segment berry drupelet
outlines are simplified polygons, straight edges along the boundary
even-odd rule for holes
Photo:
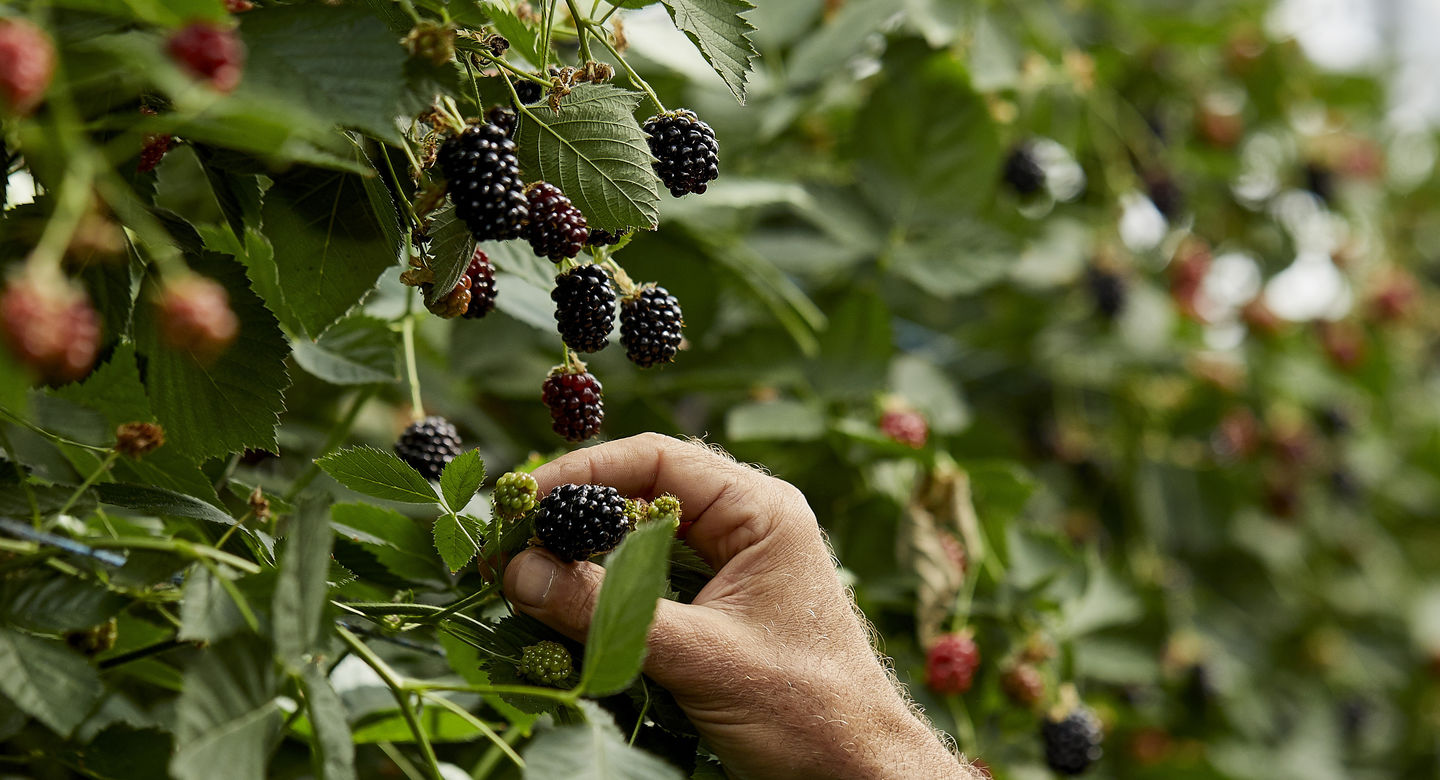
[[[537,256],[546,257],[556,262],[577,256],[589,238],[587,223],[583,214],[559,188],[547,182],[536,182],[526,188],[528,221],[524,229],[524,235]]]
[[[519,672],[523,677],[539,684],[554,687],[561,687],[573,672],[573,663],[569,652],[564,646],[556,642],[547,640],[523,648]]]
[[[642,368],[673,362],[682,340],[683,314],[677,299],[663,287],[648,285],[625,297],[621,309],[621,343],[625,346],[628,359]]]
[[[448,191],[458,216],[466,225],[477,241],[506,240],[519,237],[527,216],[526,198],[513,141],[504,127],[488,122],[470,125],[461,133],[441,143],[437,158],[440,169],[448,184]]]
[[[469,319],[477,319],[483,317],[495,308],[497,289],[494,274],[494,267],[484,252],[477,248],[468,265],[465,275],[469,282],[470,302],[462,317]]]
[[[394,446],[395,453],[404,461],[430,480],[438,479],[448,463],[461,453],[461,440],[454,425],[441,417],[431,416],[410,425],[402,434]]]
[[[1098,719],[1090,709],[1082,705],[1076,707],[1066,716],[1058,720],[1047,718],[1041,725],[1041,735],[1047,765],[1055,772],[1064,775],[1080,775],[1102,756],[1103,729]]]
[[[584,265],[558,275],[551,296],[556,305],[555,317],[560,335],[565,344],[577,352],[584,353],[596,352],[607,346],[615,314],[615,295],[610,285],[610,275],[602,268],[595,265]]]
[[[568,441],[576,442],[585,440],[597,434],[604,419],[604,409],[601,383],[594,375],[582,369],[570,370],[563,367],[556,367],[542,384],[542,400],[550,410],[553,430]]]
[[[618,546],[630,528],[626,518],[626,502],[613,487],[601,485],[564,484],[557,487],[541,500],[535,520],[535,534],[541,545],[563,561],[587,560],[593,555],[609,551]]]
[[[674,198],[690,193],[705,193],[708,183],[718,177],[718,144],[713,129],[689,109],[679,109],[653,116],[646,120],[643,127],[652,154],[656,159],[653,165],[655,171]]]

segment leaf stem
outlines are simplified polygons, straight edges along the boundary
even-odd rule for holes
[[[262,569],[255,563],[211,547],[203,545],[198,545],[182,539],[160,539],[141,537],[121,537],[116,539],[88,538],[84,541],[92,547],[103,549],[147,549],[175,553],[197,561],[208,559],[251,574],[259,573]]]
[[[498,588],[498,583],[491,583],[469,595],[458,600],[436,612],[420,618],[413,622],[420,623],[433,623],[447,618],[463,610],[487,600],[494,595],[494,591]]]
[[[570,11],[577,32],[580,57],[583,65],[593,60],[590,50],[588,39],[592,33],[589,29],[589,19],[580,11],[575,0],[565,0]]]
[[[533,686],[515,685],[465,685],[445,683],[429,683],[421,681],[412,681],[406,686],[410,690],[418,692],[431,691],[451,691],[481,694],[505,694],[531,696],[552,700],[573,708],[580,697],[578,689],[565,690]]]
[[[412,406],[411,412],[412,420],[418,421],[425,419],[415,352],[415,341],[414,330],[415,316],[407,314],[402,323],[402,339]],[[407,301],[407,309],[413,300],[415,293],[412,289]]]
[[[111,450],[92,473],[74,490],[56,513],[58,515],[64,515],[73,506],[89,487],[95,483],[102,475],[110,469],[118,456],[118,452]]]
[[[435,780],[443,780],[443,776],[438,764],[438,759],[409,699],[409,690],[396,673],[366,645],[353,634],[342,626],[336,625],[336,632],[352,651],[376,672],[391,691],[427,762],[429,768]]]
[[[525,762],[511,746],[499,736],[490,725],[453,701],[441,696],[422,693],[421,698],[435,703],[449,710],[479,730],[520,769],[525,769]]]
[[[48,439],[56,443],[72,446],[96,452],[109,452],[110,448],[102,446],[92,445],[69,439],[46,430],[7,409],[0,407],[0,415],[8,419],[14,423]],[[8,451],[12,451],[7,443],[7,439],[3,438],[3,431],[0,431],[0,445],[4,445]]]
[[[658,96],[651,87],[633,68],[613,44],[606,37],[604,29],[595,24],[587,22],[586,27],[596,33],[595,37],[611,54],[626,73],[631,83],[645,93],[656,107],[659,113],[664,113],[666,109]]]
[[[171,638],[110,658],[100,661],[98,667],[102,672],[125,664],[185,646],[190,643],[175,638]]]

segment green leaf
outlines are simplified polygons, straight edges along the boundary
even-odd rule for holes
[[[180,607],[181,626],[177,637],[182,640],[215,643],[246,628],[246,620],[234,600],[214,574],[204,567],[196,567],[186,580]]]
[[[278,656],[294,670],[304,663],[305,655],[315,649],[320,634],[321,616],[327,602],[330,553],[334,538],[329,528],[327,515],[316,506],[303,508],[294,517],[291,534],[287,538],[279,563],[280,571],[273,604],[273,635]]]
[[[23,573],[13,572],[0,583],[0,617],[4,622],[39,632],[48,633],[86,628],[100,624],[119,613],[128,604],[128,599],[111,591],[100,583],[56,574],[46,575],[47,569],[32,569]]]
[[[152,306],[141,306],[136,316],[137,346],[147,359],[146,382],[153,410],[166,431],[166,448],[172,447],[197,460],[251,448],[278,452],[276,433],[280,412],[284,410],[284,392],[290,381],[284,362],[289,349],[275,319],[251,289],[242,268],[231,259],[209,254],[191,260],[192,268],[224,285],[241,328],[235,342],[212,362],[202,362],[188,352],[171,349],[162,343],[159,323]]]
[[[352,385],[393,382],[397,379],[396,352],[398,336],[383,320],[365,316],[352,316],[335,323],[314,342],[301,338],[293,342],[295,360],[305,371],[331,384]]]
[[[970,414],[959,389],[941,369],[927,359],[912,355],[902,355],[892,362],[889,372],[889,385],[895,392],[917,408],[925,417],[931,430],[938,434],[950,434],[959,432],[970,423]]]
[[[94,668],[77,654],[69,650],[60,642],[36,638],[7,628],[0,628],[0,692],[18,707],[37,719],[61,736],[68,736],[82,722],[102,694],[101,682]]]
[[[334,124],[355,128],[399,146],[402,141],[394,120],[403,92],[404,48],[382,21],[361,8],[314,4],[258,8],[240,16],[240,30],[248,55],[240,93],[265,99],[297,102],[310,112]]]
[[[610,715],[595,704],[582,700],[580,706],[585,714],[585,722],[559,728],[542,733],[522,751],[526,764],[525,777],[529,780],[680,780],[685,776],[658,757],[630,745],[615,725]]]
[[[175,707],[175,731],[177,750],[170,763],[170,772],[180,780],[262,780],[266,775],[269,742],[280,726],[280,712],[274,700],[278,691],[273,661],[268,647],[257,640],[232,639],[194,656],[184,673],[184,685]]]
[[[445,514],[436,520],[433,531],[435,547],[451,572],[457,571],[471,561],[479,550],[484,540],[484,527],[477,520],[463,515]]]
[[[160,516],[171,516],[184,517],[227,525],[235,525],[235,519],[211,504],[189,496],[165,489],[138,485],[110,483],[102,483],[95,486],[99,500],[103,503]]]
[[[846,298],[829,319],[829,325],[821,337],[821,355],[812,363],[810,371],[814,387],[829,398],[860,398],[882,389],[891,356],[894,352],[889,309],[877,294],[856,290]]]
[[[198,20],[221,22],[231,18],[220,0],[56,0],[54,7],[106,14],[123,14],[153,25],[176,27]]]
[[[398,216],[388,194],[374,191],[373,169],[356,149],[355,158],[366,166],[372,178],[315,168],[300,168],[279,177],[267,193],[263,209],[264,233],[273,247],[279,282],[288,308],[311,337],[319,334],[361,302],[373,288],[380,274],[398,262]]]
[[[820,438],[825,432],[826,423],[823,410],[814,404],[793,400],[777,400],[779,401],[747,403],[730,408],[726,416],[726,430],[728,438],[737,442],[759,440],[782,441],[812,441]]]
[[[489,7],[492,23],[498,33],[511,43],[511,51],[517,53],[533,67],[538,67],[540,62],[538,35],[538,30],[522,21],[513,13],[503,6],[496,4]]]
[[[426,297],[427,303],[433,303],[437,298],[448,294],[453,289],[467,269],[476,247],[473,235],[465,224],[455,217],[453,205],[448,204],[434,214],[429,228],[431,254],[430,267],[436,277]]]
[[[604,696],[623,690],[639,673],[645,656],[647,635],[658,601],[664,595],[669,565],[669,551],[674,532],[668,525],[658,523],[642,527],[631,533],[616,551],[606,560],[606,576],[598,597],[587,640],[581,687],[588,696]]]
[[[759,56],[750,37],[756,28],[741,15],[756,7],[747,0],[663,0],[674,23],[692,42],[741,104],[745,103],[747,82],[753,59]]]
[[[463,510],[479,489],[485,478],[485,466],[478,450],[472,449],[458,456],[444,467],[440,480],[442,493],[449,507],[457,513]]]
[[[403,579],[419,581],[435,581],[438,573],[430,535],[415,521],[395,511],[365,504],[343,503],[332,507],[331,516],[336,532],[343,537],[363,546],[387,569]]]
[[[407,503],[438,503],[438,498],[430,483],[412,467],[402,461],[392,453],[367,446],[360,446],[337,451],[316,461],[322,470],[350,489],[372,497]]]
[[[333,688],[322,667],[315,664],[307,664],[304,669],[302,679],[307,712],[315,734],[313,746],[320,756],[321,777],[325,780],[348,780],[356,777],[354,762],[354,745],[343,702]]]
[[[615,232],[630,227],[652,228],[657,224],[661,183],[651,167],[652,160],[645,135],[633,116],[641,95],[609,85],[580,84],[562,100],[558,115],[543,106],[522,112],[516,134],[520,160],[528,179],[543,179],[560,188],[585,215],[591,227]]]

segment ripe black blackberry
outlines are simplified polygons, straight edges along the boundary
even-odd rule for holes
[[[585,217],[559,188],[547,182],[534,182],[526,188],[528,219],[523,233],[537,256],[546,257],[555,262],[578,255],[588,239],[589,233]]]
[[[1012,148],[1005,162],[1003,174],[1004,181],[1010,185],[1021,196],[1030,196],[1039,192],[1046,184],[1046,175],[1029,144],[1021,143]]]
[[[560,335],[567,346],[580,353],[596,352],[607,346],[615,315],[615,295],[610,285],[610,275],[598,265],[584,265],[558,275],[551,296],[556,305],[555,317]]]
[[[621,317],[621,342],[626,348],[627,358],[640,367],[645,368],[673,361],[682,339],[683,315],[678,300],[663,287],[648,285],[627,296],[622,302]]]
[[[594,375],[582,369],[569,369],[558,367],[550,373],[542,386],[542,400],[550,410],[553,430],[568,441],[577,442],[590,438],[598,432],[604,418],[603,391],[602,385]]]
[[[1305,164],[1303,171],[1304,187],[1327,205],[1333,202],[1335,195],[1335,172],[1328,166],[1320,162],[1312,161]]]
[[[601,485],[564,484],[555,488],[541,501],[535,518],[534,531],[541,545],[564,561],[586,560],[595,554],[606,552],[618,546],[629,529],[625,514],[625,500],[613,487]]]
[[[677,198],[689,193],[705,193],[708,182],[718,178],[718,144],[713,130],[692,111],[683,108],[649,117],[643,125],[652,155],[656,158],[653,168],[672,195]]]
[[[503,127],[486,122],[470,125],[461,133],[446,140],[439,149],[437,160],[442,173],[448,182],[448,191],[457,215],[466,225],[478,241],[512,239],[519,236],[527,215],[526,200],[514,144]]]
[[[513,138],[518,121],[518,116],[514,110],[501,106],[497,106],[488,110],[486,114],[486,120],[503,130],[506,136]]]
[[[1085,283],[1097,311],[1107,320],[1115,320],[1124,309],[1127,297],[1124,279],[1114,271],[1094,265],[1086,268]]]
[[[432,416],[409,425],[393,447],[399,457],[430,480],[438,479],[446,465],[462,452],[461,441],[455,426],[442,417]]]
[[[1055,772],[1065,775],[1080,775],[1102,756],[1103,731],[1099,720],[1090,709],[1082,705],[1075,708],[1061,720],[1046,719],[1041,725],[1041,734],[1047,765]]]
[[[493,265],[483,251],[477,247],[468,265],[465,278],[469,281],[470,298],[468,307],[461,316],[468,319],[481,318],[494,309],[497,292]]]
[[[611,246],[616,244],[631,232],[628,228],[613,233],[609,231],[591,228],[586,242],[587,246]]]
[[[516,93],[519,98],[522,105],[529,105],[539,101],[544,92],[544,87],[539,83],[525,79],[517,79],[514,83]]]

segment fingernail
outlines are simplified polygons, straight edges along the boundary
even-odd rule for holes
[[[515,589],[511,596],[515,601],[526,606],[541,607],[547,597],[558,569],[558,564],[545,554],[533,552],[522,557],[518,564],[519,568],[515,578]]]

